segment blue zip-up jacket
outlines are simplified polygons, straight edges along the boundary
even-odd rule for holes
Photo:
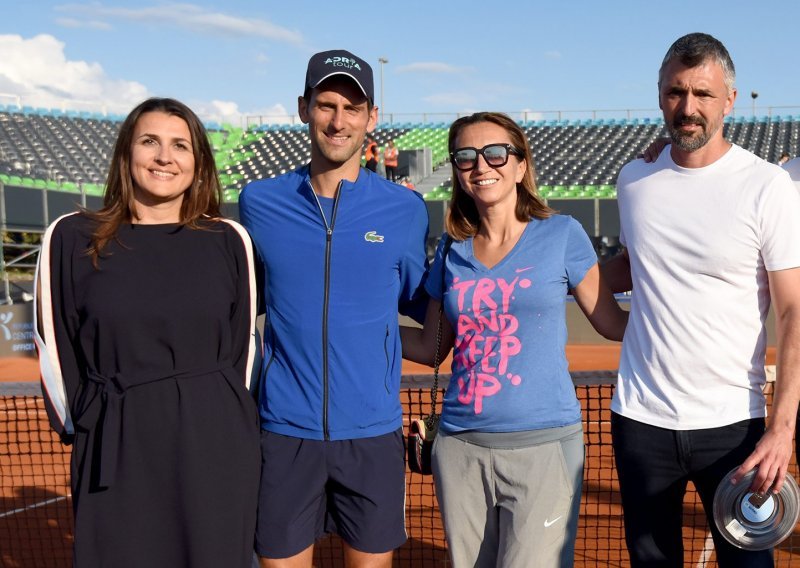
[[[266,311],[263,367],[259,391],[259,410],[263,429],[285,435],[309,439],[336,440],[372,437],[389,433],[403,426],[399,390],[402,363],[397,311],[422,320],[425,304],[424,280],[428,265],[425,251],[428,223],[427,210],[420,195],[362,168],[355,184],[343,179],[332,202],[314,195],[307,166],[280,177],[252,182],[242,191],[239,201],[241,223],[249,230],[264,268],[263,294]]]

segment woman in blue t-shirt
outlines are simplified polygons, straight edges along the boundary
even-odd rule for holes
[[[596,330],[608,339],[621,340],[628,318],[601,279],[595,252],[581,225],[569,216],[556,215],[537,195],[530,147],[522,129],[505,114],[482,112],[455,120],[449,131],[449,148],[453,171],[453,196],[446,222],[446,230],[425,286],[431,297],[424,328],[402,328],[403,357],[431,365],[436,351],[439,308],[444,306],[440,353],[443,358],[453,347],[452,378],[445,394],[440,424],[433,451],[433,472],[451,556],[455,566],[572,566],[583,473],[584,450],[580,408],[565,358],[566,333],[565,302],[570,291]],[[452,240],[449,251],[444,255],[447,234]]]

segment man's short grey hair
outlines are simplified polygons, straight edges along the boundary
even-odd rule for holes
[[[729,93],[733,91],[735,80],[735,68],[732,60],[725,46],[718,40],[709,34],[701,33],[691,33],[680,38],[671,45],[664,58],[660,68],[658,84],[660,89],[665,67],[676,57],[684,66],[691,68],[701,65],[709,59],[719,64],[723,72],[724,81]]]

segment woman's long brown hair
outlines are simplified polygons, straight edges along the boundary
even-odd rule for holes
[[[151,112],[160,112],[183,119],[189,128],[195,164],[192,184],[186,189],[181,207],[179,224],[192,228],[199,228],[198,222],[201,217],[220,218],[221,189],[211,146],[204,125],[191,109],[179,101],[168,98],[150,98],[141,103],[131,111],[124,121],[115,144],[106,184],[103,207],[95,212],[84,211],[86,215],[96,222],[88,252],[95,267],[109,242],[117,237],[120,226],[138,218],[134,193],[134,183],[131,172],[131,150],[135,127],[141,115]]]

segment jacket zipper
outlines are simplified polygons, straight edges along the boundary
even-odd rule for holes
[[[328,383],[329,379],[328,348],[328,317],[330,290],[330,275],[331,259],[332,239],[341,191],[342,182],[340,181],[336,190],[330,224],[326,218],[319,199],[309,180],[309,186],[315,199],[326,230],[325,268],[324,273],[324,292],[322,322],[322,346],[323,386],[323,403],[322,416],[324,440],[330,440],[328,418],[328,402],[329,394]]]
[[[389,331],[389,327],[387,324],[386,328],[384,340],[384,351],[386,363],[386,368],[384,380],[384,384],[387,394],[390,394],[390,390],[387,381],[389,374],[389,368],[390,364],[388,342],[390,334]]]

